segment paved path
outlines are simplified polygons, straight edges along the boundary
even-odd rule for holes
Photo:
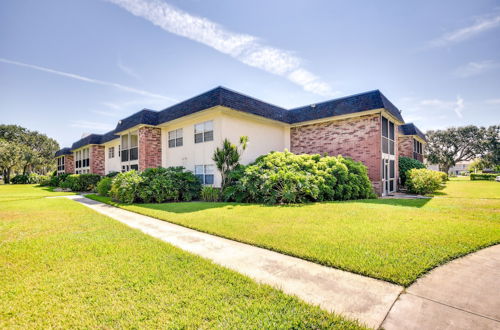
[[[294,295],[309,303],[317,305],[328,311],[337,313],[352,319],[356,319],[372,328],[378,328],[383,321],[394,302],[402,291],[402,287],[385,282],[324,266],[264,249],[203,233],[153,218],[121,209],[80,196],[66,196],[122,223],[190,252],[211,260],[216,263],[248,276],[256,281],[276,287],[289,294]]]
[[[500,329],[500,244],[482,250],[451,262],[435,269],[407,289],[405,293],[400,296],[383,324],[383,328],[388,330],[393,329]]]

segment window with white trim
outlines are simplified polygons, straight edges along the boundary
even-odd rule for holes
[[[209,141],[213,141],[214,137],[213,132],[213,121],[208,121],[195,125],[194,140],[195,143],[200,143]]]
[[[110,147],[108,150],[108,158],[114,158],[114,155],[115,147]]]
[[[215,166],[213,165],[195,165],[195,175],[200,181],[203,185],[213,185],[214,183],[214,178]]]
[[[58,158],[57,159],[57,172],[64,172],[65,168],[65,157],[63,156]]]
[[[386,154],[395,155],[395,126],[393,122],[384,117],[382,117],[382,152]]]
[[[184,129],[181,128],[171,131],[168,132],[168,147],[170,148],[179,147],[183,145],[183,130]]]

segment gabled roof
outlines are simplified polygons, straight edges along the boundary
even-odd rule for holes
[[[367,92],[340,98],[316,104],[293,109],[289,111],[289,123],[296,123],[349,114],[377,109],[384,108],[399,121],[404,122],[400,112],[379,90],[375,90]]]
[[[399,128],[399,133],[403,135],[415,135],[421,138],[425,141],[427,141],[426,138],[425,134],[418,129],[413,123],[406,123],[408,124],[400,125]]]
[[[102,135],[96,134],[91,134],[79,140],[72,145],[71,149],[74,150],[90,144],[100,144],[101,142]]]
[[[70,148],[64,147],[66,148],[63,148],[57,151],[54,156],[57,157],[70,154],[72,153]]]

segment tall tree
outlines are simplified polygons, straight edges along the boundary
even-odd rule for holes
[[[484,138],[484,148],[483,152],[482,157],[483,162],[485,163],[487,167],[491,167],[500,166],[500,125],[494,125],[485,129]]]
[[[19,143],[13,142],[8,141],[4,139],[0,139],[0,168],[3,178],[4,183],[10,183],[11,172],[17,168],[21,162],[24,152],[27,147]]]
[[[428,144],[426,150],[426,157],[429,162],[433,164],[438,164],[441,171],[448,173],[449,169],[458,162],[471,160],[483,154],[485,150],[485,129],[470,125],[456,128],[454,127],[443,130],[431,130],[426,133]]]

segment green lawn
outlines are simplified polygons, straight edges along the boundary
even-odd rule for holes
[[[0,185],[0,202],[4,201],[24,199],[32,199],[44,197],[56,196],[71,195],[75,194],[71,192],[54,192],[52,187],[41,187],[37,185],[26,185],[20,184],[16,185],[10,184],[8,185]]]
[[[292,255],[330,266],[408,286],[428,270],[457,257],[500,242],[500,182],[452,180],[442,192],[432,199],[406,200],[390,200],[386,199],[322,203],[288,206],[271,206],[248,204],[191,202],[184,203],[117,205],[122,208],[192,228]],[[111,203],[108,197],[90,196],[95,199]]]
[[[40,197],[52,193],[28,186],[0,186],[0,195],[4,200],[0,202],[0,328],[192,328],[352,328],[359,328],[356,324],[311,306],[266,285],[260,285],[243,276],[176,248],[99,214],[75,202],[61,198],[49,199]]]

